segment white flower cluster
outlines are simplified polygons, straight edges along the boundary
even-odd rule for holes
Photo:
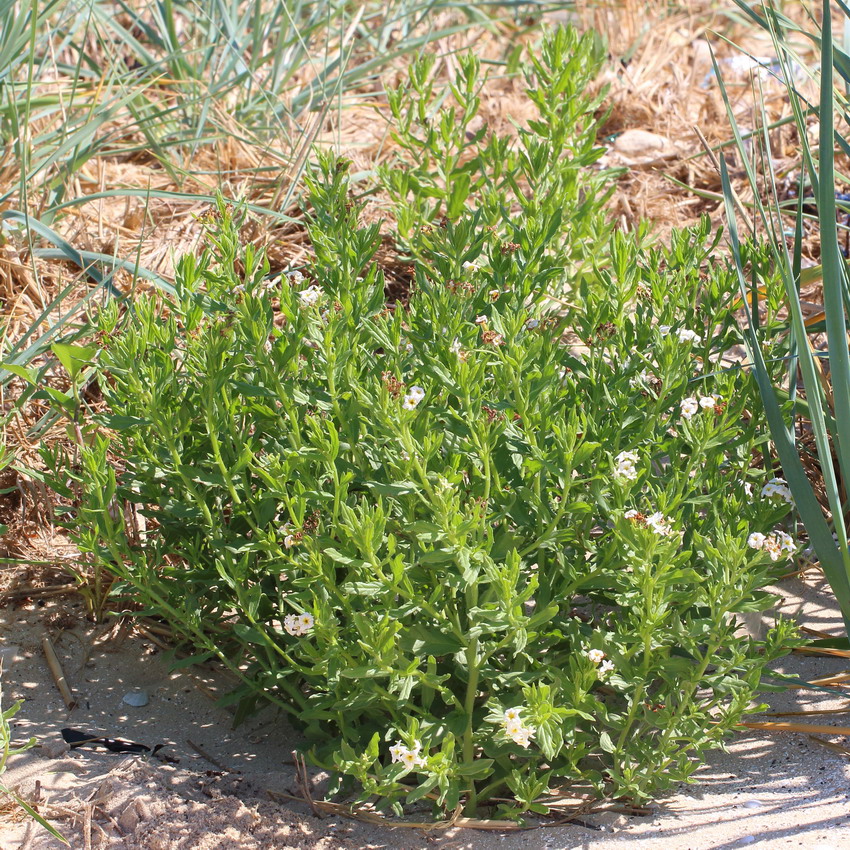
[[[698,399],[695,397],[688,397],[681,402],[681,413],[684,419],[691,419],[700,409],[707,410],[713,409],[716,404],[716,399],[712,396],[703,396]]]
[[[518,707],[506,709],[503,716],[502,724],[506,734],[517,744],[527,749],[536,730],[534,726],[526,726],[523,722],[521,716],[521,709]]]
[[[660,536],[668,536],[672,534],[673,530],[670,519],[666,517],[660,512],[656,512],[648,516],[646,516],[635,509],[631,509],[624,512],[624,517],[639,525],[647,527]]]
[[[284,628],[288,634],[299,637],[308,634],[314,626],[314,617],[308,613],[304,613],[299,615],[293,614],[287,615],[284,619]]]
[[[794,505],[794,498],[784,478],[773,478],[761,489],[761,496],[764,498],[772,498],[777,497],[782,499],[792,506]]]
[[[646,525],[659,536],[668,536],[672,534],[673,530],[670,524],[670,519],[666,517],[659,511],[645,518]]]
[[[426,393],[422,387],[414,385],[408,391],[405,395],[402,404],[403,409],[407,410],[411,410],[415,409],[424,397]]]
[[[593,648],[586,651],[585,653],[587,657],[593,664],[597,666],[597,673],[600,678],[604,678],[614,670],[614,664],[610,660],[606,660],[605,654],[602,650]]]
[[[686,329],[680,329],[677,335],[680,343],[686,343],[699,344],[702,342],[702,338],[692,330]]]
[[[311,307],[316,305],[324,295],[323,290],[315,284],[312,284],[304,290],[298,293],[298,296],[302,307]]]
[[[416,740],[412,748],[407,747],[399,741],[393,746],[389,750],[391,757],[393,763],[402,763],[409,770],[420,767],[424,767],[426,764],[425,758],[421,756],[421,744]]]
[[[614,476],[634,481],[637,477],[637,470],[635,464],[640,460],[636,452],[624,451],[618,454],[615,459],[616,465],[614,469]]]
[[[778,561],[782,556],[783,552],[790,554],[794,553],[797,547],[792,537],[783,531],[774,531],[767,535],[757,532],[751,533],[748,538],[748,545],[752,548],[766,551],[770,556],[771,560]]]
[[[531,330],[536,329],[540,324],[540,320],[533,318],[526,321],[524,326],[526,330]]]

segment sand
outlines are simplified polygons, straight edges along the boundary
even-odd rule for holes
[[[279,796],[301,797],[292,752],[300,741],[296,732],[269,711],[233,731],[230,714],[212,699],[226,684],[211,666],[171,672],[165,653],[142,637],[94,626],[85,619],[82,602],[71,595],[39,605],[34,602],[0,609],[0,657],[3,663],[4,704],[26,699],[13,727],[18,742],[35,735],[44,745],[12,758],[5,780],[33,800],[76,848],[125,848],[129,850],[284,850],[288,848],[444,848],[478,850],[525,848],[652,848],[704,850],[740,847],[821,849],[850,847],[850,759],[803,734],[745,731],[732,740],[726,753],[713,753],[695,782],[653,802],[650,815],[638,817],[606,812],[583,816],[581,823],[512,833],[454,829],[435,832],[377,826],[342,817],[315,814],[306,803]],[[823,581],[791,579],[782,586],[782,611],[811,628],[839,634],[840,621]],[[67,726],[148,745],[165,744],[156,757],[109,753],[101,749],[66,749],[59,730]],[[0,810],[0,850],[54,850],[62,845],[6,807]],[[840,696],[804,690],[765,694],[774,711],[840,708],[848,703]],[[848,667],[846,660],[793,654],[777,666],[807,679],[839,673]],[[43,634],[50,633],[78,706],[69,712],[48,672],[42,648]],[[828,726],[848,726],[846,712],[801,719]],[[148,705],[133,708],[122,701],[124,694],[140,691],[148,695]],[[322,774],[312,773],[313,795],[321,798]],[[823,741],[846,744],[840,735],[817,735]]]

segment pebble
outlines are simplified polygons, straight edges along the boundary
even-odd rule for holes
[[[141,707],[146,706],[149,702],[149,698],[147,692],[142,690],[137,690],[129,692],[123,696],[122,701],[128,705],[135,707]]]
[[[653,158],[670,149],[672,145],[666,137],[648,131],[637,129],[628,129],[618,136],[613,145],[615,151],[623,155],[635,158],[648,157]]]
[[[741,838],[738,843],[746,845],[754,843],[757,840],[755,835],[749,835]]]
[[[46,739],[42,741],[39,748],[46,757],[53,759],[61,757],[70,751],[70,746],[63,740]]]
[[[763,802],[754,799],[745,801],[742,805],[743,808],[751,809],[755,809],[763,807]]]

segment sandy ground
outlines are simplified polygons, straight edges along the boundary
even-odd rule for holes
[[[272,715],[262,716],[232,732],[230,714],[215,705],[210,693],[220,686],[212,669],[170,672],[163,653],[141,638],[110,636],[86,623],[81,604],[72,597],[40,607],[34,604],[0,610],[0,657],[3,663],[4,703],[26,699],[13,728],[18,741],[35,735],[44,745],[12,759],[5,780],[31,796],[38,782],[41,806],[77,850],[102,847],[141,850],[284,850],[288,848],[444,848],[476,850],[527,848],[663,848],[671,850],[719,850],[744,846],[761,848],[850,849],[850,759],[805,735],[745,732],[731,742],[727,753],[715,753],[697,776],[698,781],[656,801],[649,816],[629,817],[608,812],[583,817],[582,824],[507,833],[455,829],[438,833],[373,826],[337,816],[316,817],[305,803],[271,799],[269,792],[300,797],[292,754],[298,735]],[[782,610],[811,628],[839,632],[839,621],[822,584],[793,580],[784,585]],[[88,749],[65,750],[59,730],[67,726],[153,746],[161,743],[167,760]],[[0,813],[0,850],[54,850],[62,845],[4,808]],[[774,711],[839,708],[848,704],[841,696],[799,690],[765,695]],[[41,644],[46,630],[50,633],[79,707],[68,711],[47,670]],[[780,669],[810,678],[839,673],[848,667],[846,660],[796,655],[784,661]],[[803,718],[804,722],[848,726],[844,712]],[[121,698],[135,689],[146,691],[150,701],[143,707],[129,707]],[[822,740],[845,744],[841,736],[820,736]],[[314,777],[320,797],[321,776]]]

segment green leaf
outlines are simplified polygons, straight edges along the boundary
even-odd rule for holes
[[[0,366],[9,372],[20,377],[32,386],[39,386],[38,375],[38,371],[34,369],[20,365],[4,362]]]
[[[28,803],[17,795],[0,785],[0,792],[9,794],[24,811],[43,828],[49,832],[52,836],[66,845],[70,846],[69,841]]]
[[[443,656],[456,653],[463,648],[463,644],[456,636],[420,622],[411,626],[399,635],[399,644],[404,652],[419,655],[426,655]]]
[[[59,343],[54,343],[50,348],[65,368],[74,383],[82,370],[92,362],[98,350],[96,346],[81,346]]]

